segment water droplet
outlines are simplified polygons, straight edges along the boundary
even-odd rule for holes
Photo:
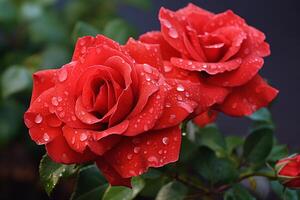
[[[171,23],[167,20],[166,19],[162,19],[161,21],[163,25],[167,27],[167,28],[171,28],[172,27]]]
[[[181,95],[178,95],[177,98],[177,100],[182,101],[183,99]]]
[[[135,154],[139,153],[141,148],[139,147],[134,147],[134,153],[137,153]]]
[[[149,162],[158,162],[158,159],[154,156],[150,156],[148,159]]]
[[[186,89],[182,86],[184,85],[179,84],[176,89],[177,91],[182,92]]]
[[[164,70],[166,73],[172,71],[172,66],[166,65],[164,66]]]
[[[153,71],[151,66],[147,64],[143,64],[144,68],[144,71],[147,73],[152,73]]]
[[[206,68],[207,68],[207,65],[205,64],[201,67]]]
[[[127,157],[128,160],[131,160],[133,156],[132,154],[128,154]]]
[[[48,142],[50,138],[48,134],[46,133],[44,133],[43,136],[43,140],[46,142]]]
[[[52,105],[57,106],[59,103],[57,97],[53,96],[55,97],[52,97],[51,101]]]
[[[157,95],[156,98],[157,99],[159,100],[161,97],[160,95]]]
[[[145,154],[147,154],[147,151],[142,152]]]
[[[71,143],[74,144],[75,144],[75,137],[72,137]]]
[[[57,98],[58,102],[61,102],[63,100],[62,97],[58,96]]]
[[[83,39],[80,40],[80,44],[81,46],[85,45],[85,40]]]
[[[37,115],[36,116],[34,122],[35,120],[35,123],[39,124],[43,121],[43,117],[39,114]]]
[[[163,152],[163,150],[159,150],[158,153],[159,154],[161,155]]]
[[[83,132],[80,136],[80,141],[82,141],[82,142],[86,140],[87,139],[87,135],[84,133]]]
[[[74,115],[70,118],[74,121],[76,121],[76,116]]]
[[[162,143],[166,145],[169,143],[169,138],[167,137],[163,137],[162,139]]]
[[[170,28],[169,31],[169,33],[168,33],[170,37],[175,39],[178,38],[178,33],[176,29],[172,28]]]
[[[154,109],[153,106],[151,109],[150,107],[149,113],[153,113]]]
[[[186,97],[189,97],[190,95],[187,91],[185,94]]]
[[[192,113],[194,111],[193,107],[189,104],[185,102],[178,102],[178,105],[184,109],[189,113]]]
[[[68,73],[66,69],[62,68],[64,69],[61,69],[58,75],[58,79],[60,82],[64,82],[67,78],[68,77]]]
[[[176,120],[176,115],[175,114],[171,114],[169,118],[169,120],[170,122],[174,120],[175,118]]]
[[[146,74],[145,77],[146,81],[151,81],[151,77],[150,76]]]

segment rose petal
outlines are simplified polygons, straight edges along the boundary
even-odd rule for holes
[[[207,83],[219,86],[230,87],[234,87],[242,85],[246,83],[252,79],[258,72],[263,65],[264,61],[262,58],[252,55],[250,55],[242,60],[242,62],[238,69],[228,72],[211,76],[207,78]]]
[[[158,69],[161,69],[163,61],[162,58],[159,45],[157,44],[151,44],[143,43],[139,41],[137,41],[132,38],[130,38],[124,47],[129,53],[131,57],[133,57],[137,63],[142,64],[148,64]]]
[[[193,71],[200,71],[198,72],[204,71],[208,73],[209,74],[213,75],[221,73],[228,71],[231,71],[236,69],[241,65],[242,61],[242,59],[238,58],[225,62],[211,63],[198,62],[176,58],[172,58],[171,61],[172,64],[179,68],[188,70]]]
[[[175,49],[171,46],[169,44],[163,37],[161,32],[155,31],[151,31],[153,32],[148,32],[140,36],[139,39],[142,42],[152,44],[159,44],[161,51],[162,57],[164,60],[168,60],[172,57],[180,57],[180,53]]]
[[[240,87],[234,88],[232,92],[219,107],[221,111],[229,115],[236,116],[243,116],[251,114],[260,108],[266,106],[277,96],[278,90],[270,86],[258,75],[246,84]]]
[[[86,151],[82,154],[74,151],[69,147],[61,132],[61,134],[52,141],[46,145],[47,154],[49,155],[52,160],[58,163],[68,164],[72,164],[74,163],[78,164],[83,163],[94,160],[96,159],[96,155],[90,152],[91,151]]]
[[[108,181],[112,186],[122,186],[131,187],[131,178],[122,178],[120,174],[111,166],[103,159],[101,158],[97,160],[96,159],[96,163],[98,167],[102,173]]]
[[[49,89],[54,86],[55,82],[54,78],[57,70],[55,69],[51,69],[53,70],[44,70],[36,72],[33,75],[33,87],[31,100],[30,104],[34,102],[43,92]]]
[[[140,175],[146,172],[149,167],[160,167],[172,162],[174,162],[178,160],[181,142],[181,133],[179,127],[176,126],[171,128],[157,131],[150,131],[144,134],[134,137],[124,137],[122,141],[114,148],[106,153],[105,152],[104,158],[109,165],[113,167],[123,178],[127,178]]]
[[[197,116],[193,119],[193,122],[200,127],[204,127],[208,124],[212,123],[216,120],[218,112],[211,110],[209,110]]]

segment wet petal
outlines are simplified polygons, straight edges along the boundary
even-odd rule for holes
[[[260,108],[266,106],[277,96],[278,90],[270,86],[258,75],[246,84],[240,87],[234,88],[233,90],[219,107],[220,110],[226,114],[234,116],[243,116],[251,114]]]
[[[263,65],[264,61],[262,58],[255,56],[249,56],[245,58],[244,58],[238,69],[228,72],[211,76],[207,78],[207,83],[219,86],[230,87],[234,87],[242,85],[246,83],[252,79],[258,72]]]
[[[218,112],[217,111],[209,110],[197,116],[193,119],[193,122],[200,127],[204,127],[208,124],[212,123],[216,120]]]
[[[104,157],[107,163],[115,169],[123,178],[127,178],[140,175],[146,172],[149,167],[160,167],[172,162],[174,162],[178,160],[181,142],[181,132],[179,127],[172,127],[172,128],[156,131],[150,131],[144,134],[134,137],[124,137],[122,141],[114,148],[106,153]]]
[[[61,134],[52,141],[46,145],[47,154],[49,155],[52,160],[58,163],[68,164],[72,164],[74,163],[78,164],[83,163],[94,160],[96,159],[96,155],[90,152],[91,151],[86,151],[83,153],[78,153],[72,150],[68,145],[68,144],[63,136],[61,131]]]
[[[193,71],[200,71],[198,72],[204,71],[208,73],[209,74],[213,75],[221,73],[228,71],[231,71],[236,69],[241,65],[242,61],[242,59],[238,58],[225,62],[212,63],[198,62],[176,58],[172,58],[171,61],[172,64],[182,69]]]

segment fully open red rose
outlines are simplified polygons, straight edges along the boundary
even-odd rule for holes
[[[181,105],[173,98],[179,98],[182,92],[168,84],[163,76],[151,65],[158,65],[157,56],[149,57],[149,55],[156,55],[158,48],[149,48],[143,58],[136,58],[137,62],[127,53],[134,48],[133,43],[123,47],[113,41],[100,35],[95,38],[87,36],[78,40],[72,61],[59,69],[39,71],[33,75],[34,83],[30,106],[24,116],[25,123],[30,130],[30,136],[37,144],[45,145],[49,156],[56,162],[68,164],[73,163],[82,163],[95,160],[98,166],[112,185],[130,185],[130,177],[142,174],[150,167],[159,167],[178,159],[181,140],[181,134],[178,125],[198,106],[195,102],[188,100],[187,96],[193,96],[193,84],[186,91],[192,93],[182,97]],[[174,82],[178,88],[181,82]]]
[[[277,175],[282,184],[287,187],[295,189],[300,189],[300,155],[293,155],[291,156],[283,159],[277,162],[276,166],[275,166],[277,173]]]
[[[161,32],[150,32],[145,34],[140,37],[140,41],[153,44],[159,44],[162,51],[163,60],[167,61],[178,68],[192,72],[197,72],[204,83],[228,89],[230,93],[222,104],[218,104],[215,108],[227,114],[234,116],[241,116],[248,115],[260,108],[267,105],[274,99],[278,91],[267,84],[258,74],[258,73],[264,62],[263,57],[270,54],[269,46],[265,41],[265,35],[258,30],[246,24],[244,20],[229,10],[223,13],[215,14],[202,9],[190,3],[187,7],[174,12],[165,8],[161,8],[159,15],[159,19],[161,23]]]

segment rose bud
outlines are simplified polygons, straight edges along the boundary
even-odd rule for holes
[[[289,188],[296,189],[300,189],[300,155],[296,154],[278,161],[275,167],[276,172],[280,182],[285,186]]]
[[[244,19],[240,17],[230,10],[217,14],[205,10],[192,4],[188,4],[187,6],[181,9],[174,11],[165,8],[161,8],[159,15],[161,30],[149,32],[141,36],[139,40],[146,43],[157,44],[160,46],[165,66],[171,65],[183,71],[197,73],[203,83],[212,86],[218,86],[226,89],[230,92],[222,103],[216,103],[213,109],[232,116],[243,116],[251,114],[260,108],[268,105],[277,95],[278,91],[269,85],[258,73],[264,63],[264,58],[270,54],[269,44],[265,40],[265,34],[246,23]],[[168,67],[164,67],[166,74],[171,73]]]

